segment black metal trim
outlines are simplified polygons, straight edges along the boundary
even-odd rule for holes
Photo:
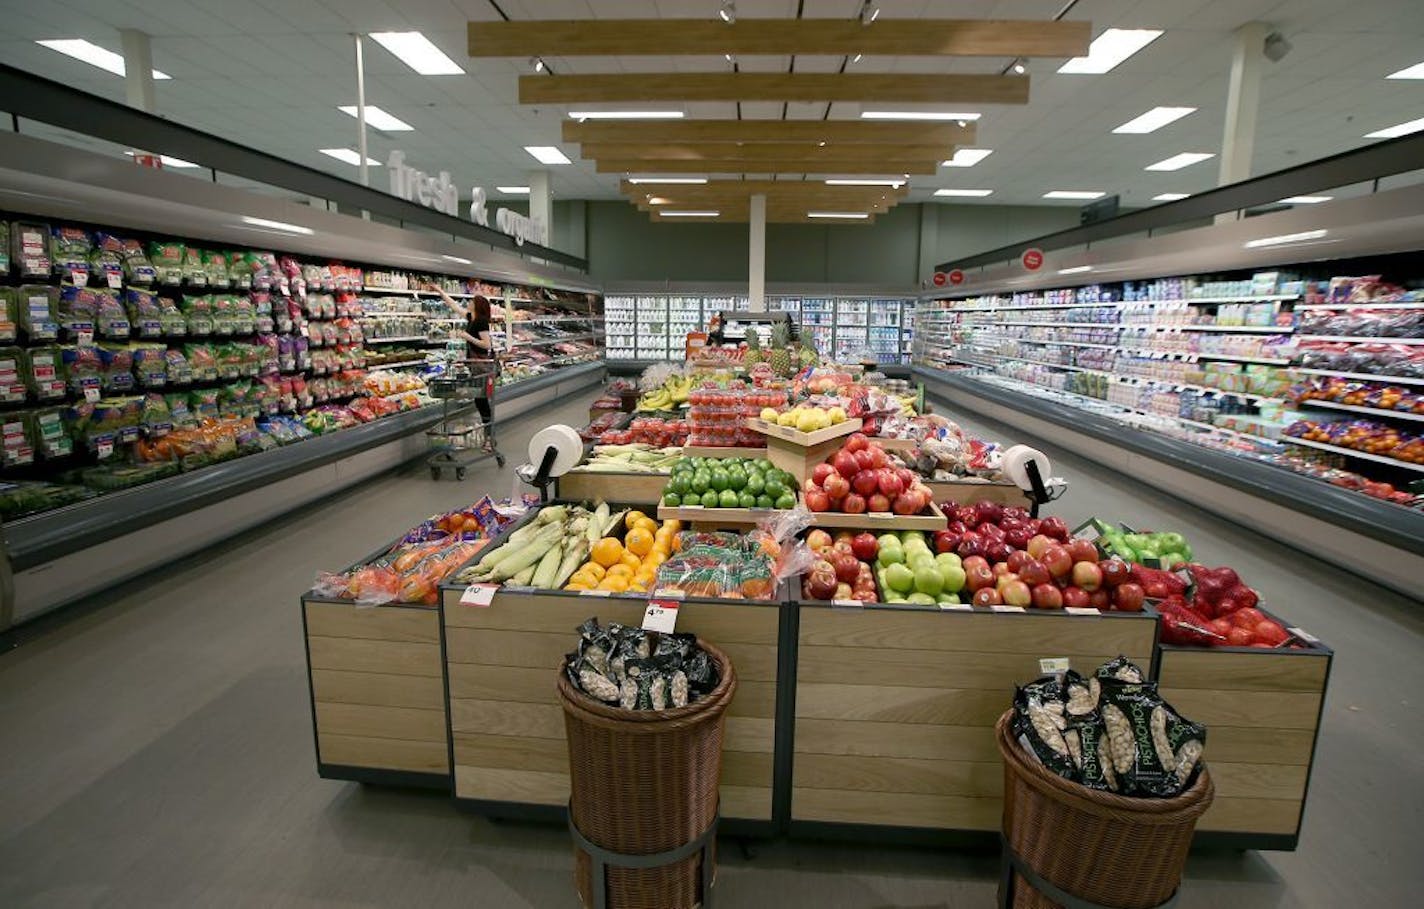
[[[776,696],[774,714],[772,821],[777,831],[783,833],[789,829],[791,818],[795,752],[796,708],[799,656],[799,604],[793,600],[783,604],[779,630]],[[787,583],[789,598],[794,581]]]
[[[496,387],[493,399],[495,403],[507,402],[549,387],[577,379],[586,379],[606,368],[605,360],[596,360],[557,369],[553,372],[508,385]]]
[[[320,778],[383,786],[428,789],[449,792],[451,778],[445,775],[424,773],[412,771],[402,771],[346,765],[328,764],[318,762],[318,774]]]
[[[1424,133],[1387,140],[1199,193],[1178,201],[1138,209],[1101,222],[1048,234],[934,266],[937,272],[971,268],[1014,260],[1027,248],[1037,248],[1045,252],[1095,242],[1127,234],[1155,230],[1220,214],[1274,203],[1283,198],[1417,170],[1424,159]]]
[[[517,244],[514,238],[491,228],[436,211],[350,181],[109,100],[5,64],[0,64],[0,92],[10,113],[135,148],[150,149],[197,162],[204,167],[337,202],[343,210],[361,210],[487,244],[491,246],[587,272],[588,260],[533,243]]]
[[[1338,526],[1408,552],[1424,555],[1424,514],[1385,503],[1375,503],[1363,495],[1339,489],[1308,476],[1143,431],[1135,431],[1105,417],[1075,408],[1068,408],[931,367],[920,366],[915,368],[922,381],[942,388],[934,396],[948,403],[947,391],[957,391],[1123,448],[1312,517],[1327,519]]]

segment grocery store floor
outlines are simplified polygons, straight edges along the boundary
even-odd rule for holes
[[[423,468],[387,475],[103,597],[102,608],[72,611],[73,618],[0,657],[0,907],[381,906],[575,907],[567,833],[558,828],[490,823],[456,811],[444,797],[319,780],[315,774],[297,598],[319,569],[341,567],[430,514],[488,492],[508,495],[512,475],[489,464],[461,485],[431,482]],[[1398,907],[1419,905],[1424,879],[1419,849],[1424,839],[1424,648],[1419,607],[1137,484],[1050,448],[1053,465],[1074,484],[1056,511],[1071,522],[1098,513],[1186,533],[1205,562],[1230,562],[1287,614],[1338,649],[1300,848],[1294,853],[1212,853],[1193,856],[1181,907]],[[797,842],[758,845],[752,858],[724,847],[717,902],[724,907],[809,907],[859,909],[991,906],[997,862],[989,853]],[[576,398],[504,430],[505,451],[520,452],[531,432],[550,421],[582,424],[588,400]],[[1014,439],[1011,429],[983,427],[988,438]]]

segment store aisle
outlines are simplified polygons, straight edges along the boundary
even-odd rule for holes
[[[456,811],[444,796],[322,781],[315,774],[297,598],[320,568],[341,568],[429,514],[489,493],[508,495],[512,475],[487,463],[464,482],[432,483],[422,468],[389,475],[106,596],[106,604],[0,660],[0,906],[384,906],[575,907],[567,833],[556,827],[491,823]],[[1182,907],[1412,906],[1423,881],[1415,857],[1424,826],[1417,810],[1424,729],[1419,722],[1421,624],[1404,603],[1310,563],[1307,559],[1055,450],[1052,460],[1074,485],[1056,512],[1072,520],[1100,511],[1188,533],[1204,559],[1230,561],[1293,617],[1339,649],[1300,852],[1194,856]],[[967,907],[992,905],[997,858],[993,853],[798,843],[759,844],[750,860],[728,841],[720,851],[719,903],[726,907]],[[504,431],[505,450],[516,463],[530,434],[550,422],[583,423],[590,394],[515,423]],[[1007,429],[986,427],[988,437],[1013,438]]]

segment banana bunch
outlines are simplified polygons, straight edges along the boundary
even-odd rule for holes
[[[638,409],[648,411],[670,410],[687,401],[692,382],[689,378],[678,375],[667,378],[662,386],[644,394],[639,400]]]
[[[900,412],[902,416],[911,417],[916,415],[915,407],[916,395],[909,395],[907,396],[899,396],[901,407]]]

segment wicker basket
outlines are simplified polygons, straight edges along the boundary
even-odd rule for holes
[[[1027,755],[1011,732],[1012,709],[997,721],[996,736],[1005,767],[1003,833],[1007,844],[1033,872],[1053,886],[1089,904],[1116,909],[1150,909],[1166,902],[1177,891],[1197,821],[1213,801],[1214,788],[1204,764],[1194,784],[1181,795],[1168,799],[1130,798],[1094,790],[1061,778]],[[1055,909],[1063,905],[1048,898],[1019,874],[1013,873],[1011,898],[999,904],[1014,909]]]
[[[570,764],[572,825],[592,844],[622,855],[649,855],[669,851],[695,840],[710,827],[717,816],[725,711],[737,688],[732,664],[722,650],[700,640],[699,644],[718,665],[719,682],[712,692],[686,707],[661,711],[617,709],[598,703],[574,688],[562,670],[557,686],[564,712]],[[689,909],[697,905],[702,874],[710,887],[716,867],[703,868],[701,852],[673,863],[645,869],[608,867],[606,888],[608,909]],[[583,906],[593,907],[591,857],[576,847],[576,882]]]

